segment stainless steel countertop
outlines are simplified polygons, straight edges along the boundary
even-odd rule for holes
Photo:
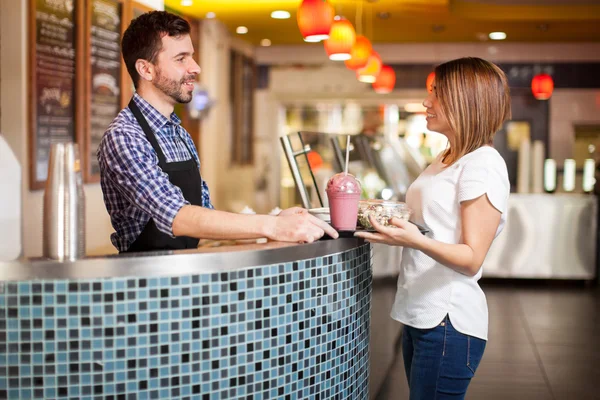
[[[176,276],[231,271],[266,265],[277,264],[333,255],[361,246],[365,243],[361,238],[343,238],[335,240],[324,240],[309,244],[299,244],[279,242],[187,250],[152,252],[90,257],[73,261],[60,261],[44,259],[28,259],[9,262],[0,262],[0,281],[16,281],[46,279],[88,279],[114,277],[143,276]]]

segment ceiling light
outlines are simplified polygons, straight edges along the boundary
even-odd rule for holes
[[[205,17],[208,19],[214,19],[216,16],[217,15],[213,12],[207,12]]]
[[[433,82],[435,78],[435,72],[431,71],[426,79],[426,88],[429,93],[432,93],[433,91]]]
[[[244,34],[248,33],[248,28],[244,26],[238,26],[236,29],[236,33],[239,34]]]
[[[381,58],[377,52],[373,51],[369,58],[366,66],[357,70],[357,79],[362,82],[367,83],[374,83],[378,74],[379,74],[382,66]]]
[[[262,39],[260,43],[261,46],[266,47],[271,46],[271,40],[264,38],[266,39]]]
[[[181,6],[189,6],[193,5],[193,1],[191,0],[181,0]]]
[[[348,20],[344,19],[334,20],[329,35],[329,39],[325,40],[324,46],[329,59],[335,61],[342,61],[351,59],[351,50],[355,42],[356,34],[353,26]]]
[[[271,18],[276,19],[288,19],[290,18],[290,14],[288,11],[276,10],[278,11],[273,11],[271,14]]]
[[[548,100],[551,96],[554,89],[554,84],[553,80],[551,76],[545,73],[541,73],[536,75],[532,80],[531,84],[531,88],[535,98],[539,100]]]
[[[493,40],[502,40],[506,39],[507,36],[505,32],[492,32],[489,34],[489,38]]]
[[[346,67],[352,70],[357,70],[357,69],[365,67],[372,52],[372,45],[370,41],[366,37],[362,35],[358,35],[352,48],[350,53],[351,57],[350,59],[345,61]]]
[[[319,42],[328,39],[335,12],[333,6],[326,1],[310,0],[303,0],[297,11],[297,21],[299,29],[305,41],[310,42]]]
[[[384,94],[389,93],[394,89],[396,81],[396,76],[395,72],[393,68],[389,66],[382,66],[380,72],[376,78],[376,81],[371,84],[376,93]]]

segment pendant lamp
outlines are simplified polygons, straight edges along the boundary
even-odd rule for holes
[[[429,93],[431,93],[433,90],[432,86],[435,76],[435,72],[431,72],[428,76],[426,80],[426,88]]]
[[[356,39],[356,34],[353,26],[347,19],[341,18],[333,21],[329,35],[329,38],[323,43],[330,60],[337,61],[343,61],[351,59],[351,51]]]
[[[368,59],[372,52],[372,45],[370,41],[366,37],[362,35],[358,35],[354,44],[351,50],[351,58],[345,61],[346,67],[352,70],[355,70],[366,66]]]
[[[537,74],[532,80],[531,85],[532,92],[535,98],[539,100],[548,100],[551,96],[554,88],[554,84],[553,80],[551,76],[545,73]]]
[[[396,75],[394,69],[391,67],[386,65],[382,67],[380,72],[372,86],[376,93],[384,94],[389,93],[394,89],[396,80]]]
[[[369,58],[366,66],[357,70],[357,77],[359,81],[367,83],[375,83],[376,79],[380,72],[382,64],[381,58],[377,52],[373,51]]]
[[[333,6],[326,0],[303,0],[297,12],[297,21],[299,29],[303,37],[306,42],[319,42],[328,39],[331,26],[334,20],[335,12]]]

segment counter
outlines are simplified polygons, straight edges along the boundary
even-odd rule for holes
[[[483,265],[483,277],[561,279],[592,280],[596,278],[597,197],[592,195],[562,194],[511,194],[509,198],[507,223],[503,231],[493,243]]]
[[[72,262],[33,260],[0,264],[0,398],[76,398],[179,399],[270,398],[367,399],[369,378],[369,330],[372,276],[370,246],[359,239],[349,238],[302,245],[281,243],[90,258]]]

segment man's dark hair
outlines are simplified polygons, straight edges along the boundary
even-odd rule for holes
[[[155,63],[158,55],[162,47],[162,37],[167,36],[178,37],[190,33],[190,25],[186,20],[176,15],[163,11],[152,11],[143,14],[131,21],[131,23],[124,33],[122,40],[121,47],[123,58],[128,71],[136,88],[140,77],[136,69],[135,64],[138,59],[143,59]]]

